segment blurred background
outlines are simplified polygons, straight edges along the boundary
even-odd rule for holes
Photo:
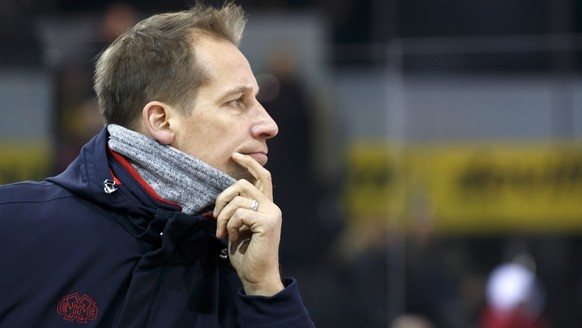
[[[239,0],[250,16],[242,46],[261,85],[260,99],[281,127],[279,136],[271,141],[269,167],[274,178],[275,200],[285,213],[281,256],[283,273],[298,278],[306,304],[319,327],[445,327],[521,328],[548,327],[582,327],[582,157],[582,33],[582,0],[445,0],[441,1],[397,0]],[[188,2],[175,0],[153,1],[0,0],[0,160],[0,183],[41,179],[64,170],[87,140],[102,128],[92,89],[92,70],[95,56],[121,33],[141,19],[155,13],[186,9]]]

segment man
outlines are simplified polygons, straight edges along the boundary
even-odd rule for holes
[[[0,187],[0,291],[0,327],[288,327],[297,328],[313,326],[293,279],[280,279],[278,253],[282,213],[273,202],[270,173],[263,167],[267,161],[267,140],[277,135],[278,127],[256,99],[258,87],[248,62],[237,47],[245,24],[244,14],[239,6],[228,4],[219,9],[198,5],[185,12],[156,15],[141,22],[114,42],[101,56],[96,65],[94,86],[107,127],[83,147],[79,157],[61,174],[41,182],[24,182]]]

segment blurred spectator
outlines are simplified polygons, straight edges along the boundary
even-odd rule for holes
[[[434,326],[427,320],[423,317],[418,315],[409,314],[400,316],[394,320],[390,328],[434,328]]]
[[[313,174],[313,149],[312,126],[313,104],[306,91],[305,83],[297,74],[297,59],[290,46],[280,45],[271,56],[267,73],[258,75],[257,79],[261,89],[259,99],[279,126],[279,132],[276,138],[269,140],[269,161],[267,166],[274,178],[274,198],[285,214],[283,225],[283,234],[281,248],[282,260],[289,262],[299,259],[303,265],[308,257],[312,260],[324,253],[322,244],[325,236],[321,233],[316,211],[319,200],[317,181]]]
[[[112,3],[107,7],[103,16],[97,37],[97,41],[93,46],[94,55],[96,55],[121,35],[132,27],[137,23],[137,14],[134,8],[130,5],[124,2]]]
[[[434,209],[425,190],[418,186],[416,191],[411,194],[409,208],[410,233],[407,237],[406,246],[405,281],[406,291],[405,299],[407,312],[420,314],[436,326],[449,328],[460,327],[466,327],[470,320],[466,303],[460,300],[460,279],[462,274],[452,271],[454,266],[451,262],[455,259],[449,253],[449,249],[435,229],[434,223]]]
[[[65,169],[78,154],[81,147],[102,128],[103,124],[95,99],[91,84],[93,67],[93,59],[120,35],[133,26],[137,21],[137,14],[131,6],[123,2],[118,2],[108,5],[96,28],[95,36],[90,38],[92,41],[89,45],[88,58],[82,58],[78,60],[79,64],[63,63],[59,70],[58,91],[58,110],[59,118],[57,123],[58,148],[59,156],[57,156],[56,170],[60,172]]]
[[[2,45],[0,48],[0,65],[9,67],[20,66],[40,66],[42,63],[42,49],[35,27],[34,20],[25,0],[2,0],[0,3],[0,38]]]
[[[533,269],[525,263],[520,261],[508,263],[504,263],[495,268],[488,279],[487,286],[487,304],[482,317],[481,328],[548,328],[550,327],[543,316],[544,298],[543,292],[537,277]]]

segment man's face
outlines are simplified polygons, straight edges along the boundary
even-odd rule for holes
[[[181,115],[174,123],[175,138],[171,145],[203,161],[237,179],[245,178],[252,181],[250,174],[243,168],[234,162],[231,157],[234,152],[250,155],[263,166],[267,161],[267,149],[266,140],[275,136],[278,132],[277,125],[257,100],[258,86],[249,63],[236,46],[227,41],[213,39],[209,37],[201,37],[195,55],[198,62],[206,71],[209,76],[209,81],[199,89],[194,103],[189,115]]]

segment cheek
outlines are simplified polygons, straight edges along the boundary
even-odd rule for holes
[[[207,134],[194,141],[192,147],[196,153],[195,156],[216,168],[222,171],[228,171],[230,167],[235,165],[231,158],[232,154],[237,150],[237,147],[227,135],[211,135]]]
[[[190,127],[190,133],[188,133],[187,140],[182,140],[188,143],[188,152],[192,155],[220,170],[229,173],[234,169],[235,171],[237,166],[231,159],[232,154],[240,148],[245,143],[245,135],[242,129],[242,124],[232,119],[224,119],[224,117],[212,116],[214,117],[200,116],[196,122],[191,122]]]

